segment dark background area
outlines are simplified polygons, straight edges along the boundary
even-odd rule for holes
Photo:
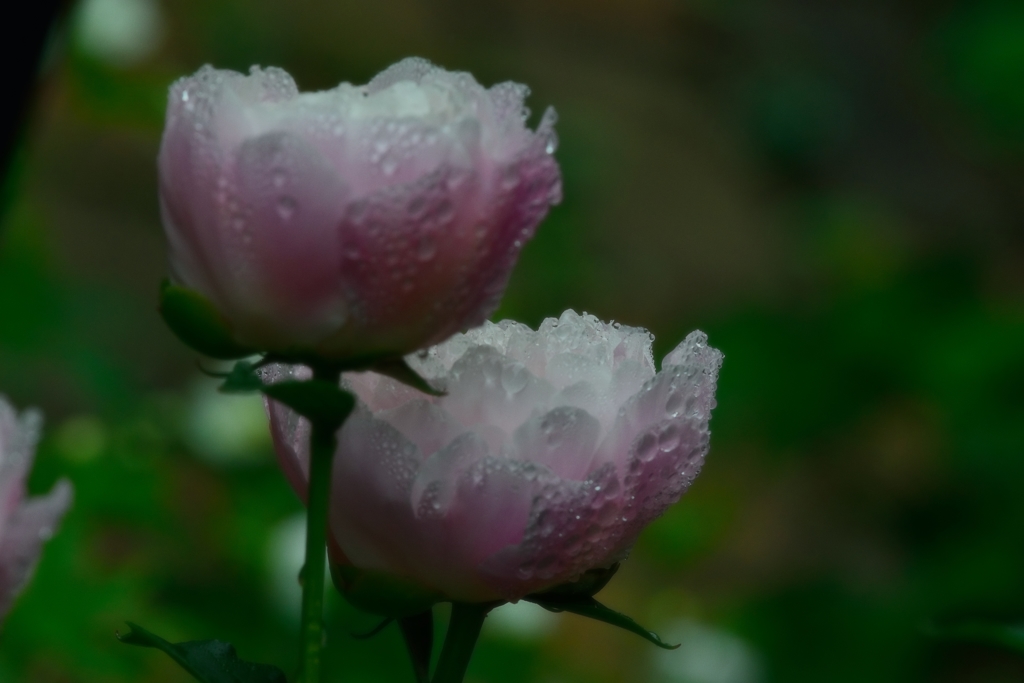
[[[691,329],[702,328],[725,356],[708,464],[687,497],[649,528],[602,599],[684,645],[667,654],[620,630],[526,605],[500,609],[489,621],[468,678],[476,683],[992,682],[1024,680],[1024,658],[989,646],[935,641],[924,628],[936,619],[1024,617],[1024,6],[1020,2],[727,0],[378,0],[374,3],[261,0],[87,0],[52,37],[0,225],[0,390],[19,406],[39,405],[49,419],[30,487],[43,492],[61,475],[73,479],[78,498],[0,636],[0,680],[51,683],[175,682],[187,677],[161,654],[118,645],[113,633],[129,618],[172,640],[217,637],[234,642],[243,657],[294,668],[300,506],[274,466],[259,401],[218,396],[155,313],[156,294],[165,266],[154,167],[168,83],[206,63],[245,71],[253,63],[285,67],[305,90],[361,81],[408,54],[472,73],[485,85],[510,79],[531,85],[534,120],[548,103],[558,108],[565,196],[525,251],[498,315],[534,324],[569,307],[654,331],[659,359]],[[337,600],[330,606],[329,679],[354,683],[412,679],[394,628],[368,642],[348,638],[375,623]]]

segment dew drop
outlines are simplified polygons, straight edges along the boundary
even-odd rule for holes
[[[294,214],[297,207],[297,204],[295,199],[289,196],[281,196],[277,203],[277,214],[284,220],[290,220]]]
[[[673,450],[678,446],[680,439],[680,431],[678,425],[673,423],[665,427],[658,436],[658,446],[661,451],[668,452]]]
[[[410,215],[417,218],[421,217],[427,206],[427,199],[422,195],[417,195],[408,202],[407,209]]]
[[[505,190],[510,190],[516,187],[519,183],[519,177],[515,168],[509,168],[502,174],[501,185]]]
[[[647,433],[642,436],[637,444],[636,451],[640,460],[646,462],[650,461],[655,455],[658,443],[656,438],[652,433]]]
[[[668,397],[665,404],[665,412],[673,417],[677,417],[683,402],[683,397],[681,393],[677,392],[673,392]]]
[[[183,102],[188,102],[189,100],[189,94],[188,90],[184,90],[182,93],[181,98]]]
[[[455,211],[453,204],[449,201],[445,201],[438,207],[437,214],[437,219],[441,224],[445,224],[449,222],[453,219]]]
[[[424,236],[419,241],[417,248],[417,258],[422,262],[426,262],[433,259],[437,252],[437,244],[434,238],[429,236]]]
[[[515,395],[524,388],[528,382],[529,378],[529,371],[522,365],[517,363],[508,365],[502,368],[501,381],[502,386],[509,395]]]

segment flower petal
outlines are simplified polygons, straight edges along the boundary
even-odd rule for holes
[[[72,490],[70,483],[61,479],[48,495],[31,499],[18,508],[8,520],[0,544],[0,620],[6,615],[14,599],[27,581],[38,560],[43,542],[52,536],[60,519],[71,504]]]

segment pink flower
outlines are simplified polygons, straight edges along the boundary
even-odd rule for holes
[[[31,575],[40,554],[42,543],[52,535],[58,522],[71,503],[72,491],[70,483],[61,480],[48,495],[25,500],[25,480],[31,467],[42,418],[37,411],[24,411],[20,417],[0,395],[0,619],[6,616],[15,598]]]
[[[361,401],[341,431],[334,466],[330,521],[333,540],[353,565],[411,578],[458,601],[513,600],[622,560],[642,529],[681,497],[701,468],[710,443],[708,426],[722,354],[706,344],[705,334],[694,332],[666,357],[657,373],[651,354],[652,336],[645,330],[606,323],[568,310],[561,318],[544,320],[538,332],[516,322],[488,323],[407,359],[427,378],[446,387],[448,395],[435,399],[374,373],[348,373],[344,380]],[[305,494],[309,425],[282,405],[270,403],[271,424],[278,456],[294,488]],[[269,373],[271,381],[305,374],[305,368],[278,366]]]
[[[469,73],[449,72],[414,57],[391,66],[363,87],[344,83],[332,90],[300,94],[292,78],[281,69],[252,67],[248,76],[207,66],[172,85],[159,160],[161,204],[174,283],[197,291],[213,303],[230,324],[236,342],[258,350],[311,352],[334,358],[405,354],[482,323],[497,305],[521,248],[561,194],[560,172],[553,156],[555,111],[548,109],[535,132],[525,127],[527,87],[509,82],[484,89]]]

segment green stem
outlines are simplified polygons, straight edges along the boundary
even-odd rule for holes
[[[452,606],[452,611],[443,647],[432,683],[462,683],[477,640],[487,612],[492,608],[494,604],[475,604],[454,602]]]
[[[302,679],[305,683],[321,683],[321,652],[323,641],[323,614],[327,524],[331,484],[331,473],[335,448],[335,436],[339,425],[331,421],[313,421],[311,430],[305,559],[302,586],[303,590],[301,623]],[[338,382],[338,372],[314,368],[314,378]]]

